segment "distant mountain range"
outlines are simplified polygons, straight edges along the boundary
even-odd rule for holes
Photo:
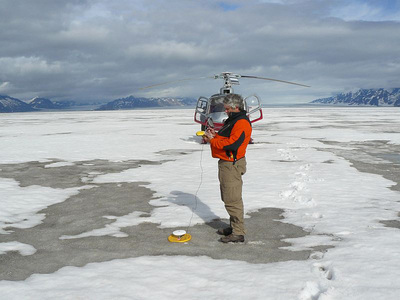
[[[32,107],[28,104],[18,99],[10,97],[6,95],[0,95],[0,112],[21,112],[36,111],[36,109]]]
[[[317,99],[309,102],[313,104],[357,106],[389,106],[400,107],[400,88],[388,89],[361,89],[355,92],[342,93],[332,97]],[[114,100],[95,109],[98,110],[117,110],[141,108],[170,107],[177,107],[192,106],[196,104],[196,100],[192,98],[143,98],[130,96],[128,97]],[[29,101],[28,103],[6,95],[0,95],[0,113],[37,111],[42,110],[58,110],[67,109],[79,105],[73,101],[57,102],[44,98],[36,97]]]
[[[337,105],[360,106],[391,106],[400,107],[400,88],[388,89],[388,90],[380,88],[381,89],[361,89],[355,92],[342,93],[332,97],[327,98],[317,99],[309,103],[316,104]]]
[[[71,107],[76,105],[77,104],[73,101],[55,102],[45,98],[36,97],[29,101],[28,106],[29,104],[32,108],[40,110],[41,109],[63,109]]]
[[[71,101],[59,102],[54,102],[48,99],[36,97],[29,101],[30,102],[25,102],[15,98],[5,95],[0,95],[0,112],[24,112],[44,110],[48,109],[53,110],[64,109],[69,108],[75,105],[75,102]]]
[[[143,108],[166,107],[180,107],[192,105],[195,105],[196,100],[192,98],[139,98],[132,96],[119,99],[110,102],[97,108],[96,110],[117,110],[128,109]],[[73,101],[55,102],[45,98],[36,97],[28,102],[25,102],[15,98],[5,95],[0,95],[0,112],[24,112],[44,110],[60,110],[69,108],[79,105]]]
[[[138,98],[133,96],[129,96],[129,97],[118,99],[101,106],[95,110],[117,110],[128,109],[141,108],[162,107],[175,107],[192,105],[196,104],[196,100],[192,98]]]

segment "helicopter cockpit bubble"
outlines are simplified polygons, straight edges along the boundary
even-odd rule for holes
[[[225,95],[216,94],[218,95],[213,95],[210,99],[210,104],[208,113],[210,117],[216,123],[224,123],[224,122],[228,117],[228,115],[226,114],[223,102]]]

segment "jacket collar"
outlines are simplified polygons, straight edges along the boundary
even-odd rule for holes
[[[243,111],[235,112],[230,113],[229,117],[228,118],[225,122],[225,123],[230,122],[231,122],[231,121],[243,116],[246,116],[246,111],[242,110]]]

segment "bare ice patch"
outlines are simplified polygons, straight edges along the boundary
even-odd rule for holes
[[[34,186],[20,187],[18,182],[12,179],[0,178],[0,234],[6,234],[11,232],[5,229],[10,227],[17,228],[28,228],[33,227],[41,223],[45,216],[44,214],[36,214],[41,210],[53,204],[63,202],[71,196],[77,194],[82,187],[63,189],[57,189],[39,186]]]
[[[83,238],[93,236],[107,236],[107,235],[115,237],[128,237],[129,235],[121,231],[121,228],[138,225],[144,222],[150,222],[151,218],[147,217],[141,217],[149,214],[145,212],[136,211],[129,214],[120,217],[114,216],[105,216],[103,217],[110,220],[114,220],[116,221],[110,224],[106,224],[103,228],[96,229],[89,231],[76,235],[64,235],[59,238],[62,239],[72,239]]]

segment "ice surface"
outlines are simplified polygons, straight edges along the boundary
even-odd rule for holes
[[[89,264],[83,267],[65,267],[52,274],[35,274],[23,282],[0,281],[0,293],[6,299],[22,299],[29,295],[30,299],[108,299],[112,298],[143,299],[368,299],[397,299],[400,291],[399,229],[384,226],[380,221],[397,220],[400,209],[399,193],[389,188],[396,183],[376,174],[361,172],[354,168],[350,162],[328,150],[341,147],[322,142],[338,142],[345,143],[383,140],[394,146],[400,145],[400,110],[384,108],[327,108],[315,109],[292,109],[264,109],[265,119],[254,125],[254,145],[249,146],[247,155],[248,171],[244,177],[244,199],[246,213],[269,207],[285,208],[285,222],[300,226],[311,232],[309,236],[290,240],[292,252],[323,245],[334,246],[326,252],[315,250],[308,261],[293,261],[269,264],[251,264],[238,261],[216,260],[206,257],[144,257]],[[146,165],[116,173],[90,173],[91,184],[134,182],[149,182],[145,185],[156,192],[156,198],[149,203],[155,207],[149,215],[139,211],[128,212],[123,216],[106,215],[102,217],[115,221],[107,226],[77,235],[59,237],[65,239],[105,235],[127,238],[120,229],[146,222],[156,223],[160,227],[179,227],[204,223],[227,215],[220,201],[215,159],[211,159],[209,148],[200,144],[195,134],[199,127],[192,123],[192,110],[140,111],[45,113],[30,113],[6,115],[0,117],[0,164],[36,161],[50,162],[47,167],[71,166],[74,162],[101,159],[113,161],[139,160],[162,161],[160,165]],[[5,234],[7,226],[25,228],[37,225],[45,216],[38,213],[44,207],[63,201],[79,192],[79,188],[55,189],[38,186],[20,187],[17,181],[0,177],[0,233]],[[0,251],[19,251],[23,256],[33,250],[16,242],[0,245]]]

